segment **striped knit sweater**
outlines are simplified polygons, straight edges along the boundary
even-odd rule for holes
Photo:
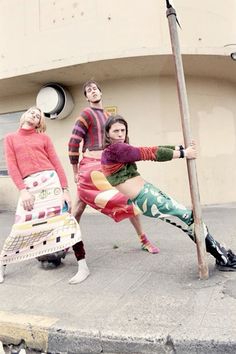
[[[101,161],[102,170],[107,179],[112,186],[118,185],[124,182],[129,179],[139,175],[135,161],[147,160],[158,161],[167,161],[173,159],[173,151],[175,148],[175,146],[165,146],[143,147],[135,147],[125,143],[115,143],[110,145],[103,151]]]
[[[109,115],[109,114],[102,109],[87,107],[89,108],[84,109],[80,115],[76,120],[68,146],[69,150],[69,158],[71,164],[78,164],[79,158],[79,152],[81,145],[84,153],[86,149],[95,151],[96,150],[103,150],[104,125]]]

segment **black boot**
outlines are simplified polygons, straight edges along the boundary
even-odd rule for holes
[[[216,260],[216,267],[221,271],[236,271],[236,255],[230,249],[227,251],[227,255],[228,259],[226,264],[225,264],[221,261]]]
[[[205,240],[206,244],[206,248],[207,252],[211,253],[216,259],[216,267],[221,271],[235,271],[236,269],[236,255],[230,250],[226,250],[220,243],[213,239],[213,237],[208,233]]]

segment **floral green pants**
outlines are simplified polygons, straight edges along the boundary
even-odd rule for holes
[[[154,218],[158,218],[163,220],[181,229],[195,242],[194,225],[193,213],[191,209],[189,209],[182,205],[178,203],[173,199],[163,192],[158,188],[149,183],[145,183],[145,184],[140,192],[137,197],[133,199],[130,203],[132,202],[139,208],[143,215]],[[223,261],[226,265],[227,261],[227,252],[225,248],[209,234],[208,230],[205,224],[203,224],[205,237],[206,247],[207,252],[211,253],[217,260]]]
[[[173,219],[175,217],[182,221],[186,226],[190,226],[193,222],[193,215],[192,210],[187,208],[180,204],[156,187],[149,183],[145,183],[145,184],[140,192],[137,197],[132,200],[132,201],[141,211],[144,215],[154,218],[158,218],[162,219],[171,218]]]

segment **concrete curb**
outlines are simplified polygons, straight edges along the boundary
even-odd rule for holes
[[[153,353],[164,354],[168,353],[183,354],[187,354],[192,353],[201,354],[232,354],[236,352],[236,342],[224,341],[220,342],[213,339],[181,338],[183,339],[172,337],[169,335],[165,336],[161,335],[154,338],[145,338],[123,337],[102,335],[102,333],[96,336],[88,333],[86,335],[77,331],[68,333],[68,330],[63,333],[50,332],[49,337],[49,342],[48,351],[51,353],[65,352],[76,353],[121,353],[144,354]]]
[[[167,353],[184,354],[194,353],[199,354],[232,354],[236,352],[236,341],[232,341],[228,338],[215,340],[215,336],[209,336],[209,333],[204,335],[205,339],[190,333],[184,337],[169,334],[157,333],[155,338],[134,337],[113,335],[108,333],[103,333],[100,331],[85,332],[71,329],[65,330],[60,328],[44,326],[44,327],[35,325],[34,318],[32,321],[19,323],[0,321],[0,340],[5,345],[18,345],[24,341],[27,349],[35,350],[40,352],[49,353],[114,353],[154,353],[163,354]]]

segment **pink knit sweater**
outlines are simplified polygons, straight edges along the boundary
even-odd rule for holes
[[[23,179],[31,174],[47,170],[55,170],[57,173],[62,187],[67,187],[67,179],[62,166],[58,158],[50,138],[45,133],[37,133],[34,128],[29,130],[21,128],[16,132],[8,134],[5,138],[4,141],[5,152],[8,170],[11,177],[18,189],[21,190],[25,188],[25,185]]]

